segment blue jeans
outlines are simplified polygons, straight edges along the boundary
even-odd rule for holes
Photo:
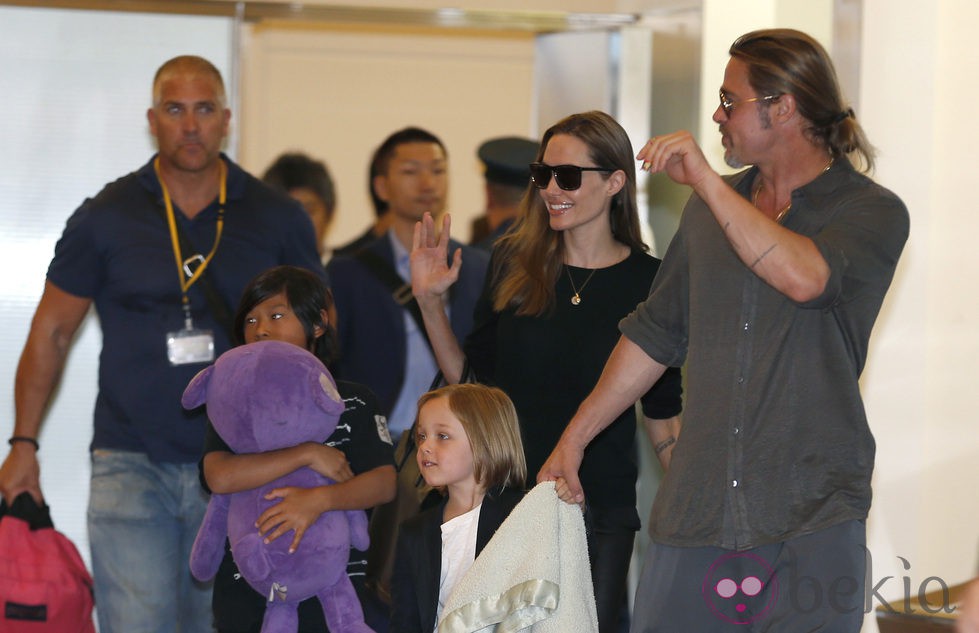
[[[88,520],[97,613],[100,633],[211,633],[211,585],[198,583],[190,575],[188,564],[190,552],[207,505],[207,497],[199,485],[197,464],[152,463],[144,453],[98,449],[93,452]]]

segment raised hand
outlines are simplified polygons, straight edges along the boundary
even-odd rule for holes
[[[684,130],[651,138],[643,147],[636,158],[642,162],[641,169],[652,173],[665,172],[670,179],[678,183],[695,187],[709,175],[715,173],[708,163],[702,151],[690,133]]]
[[[451,285],[457,281],[462,261],[461,249],[456,250],[451,265],[447,264],[451,221],[449,214],[444,215],[441,234],[437,238],[434,228],[434,220],[430,213],[425,213],[422,220],[415,225],[411,258],[411,273],[412,291],[420,305],[442,302]]]

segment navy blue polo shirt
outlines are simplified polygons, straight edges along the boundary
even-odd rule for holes
[[[191,378],[207,364],[203,363],[170,366],[167,355],[166,334],[184,328],[180,283],[163,206],[162,193],[151,160],[139,170],[107,185],[98,195],[85,201],[69,219],[47,273],[48,280],[63,291],[93,300],[100,321],[103,343],[101,354],[92,447],[143,452],[156,462],[196,462],[200,456],[206,422],[203,407],[187,412],[180,406],[180,396]],[[207,269],[213,287],[233,314],[245,285],[255,276],[276,264],[300,265],[326,278],[317,253],[311,220],[297,203],[260,182],[222,155],[228,167],[227,198],[223,231],[218,248]],[[207,255],[214,243],[218,208],[217,199],[193,219],[174,213],[181,229],[198,253]],[[194,327],[213,331],[216,357],[232,346],[227,334],[211,315],[201,281],[188,290]]]

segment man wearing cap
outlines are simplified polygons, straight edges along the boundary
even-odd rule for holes
[[[505,233],[518,215],[519,207],[529,181],[529,164],[537,158],[539,143],[530,139],[519,137],[496,137],[488,140],[481,144],[477,153],[485,169],[486,213],[472,222],[472,246],[490,251],[496,239]]]

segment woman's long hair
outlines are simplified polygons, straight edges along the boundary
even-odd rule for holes
[[[544,202],[531,182],[523,197],[520,216],[514,228],[497,242],[492,275],[500,280],[493,298],[494,309],[499,312],[512,306],[520,316],[540,316],[552,308],[555,301],[555,285],[564,264],[565,248],[561,233],[550,228],[548,213]],[[569,115],[550,127],[543,135],[537,159],[541,162],[548,143],[553,136],[563,134],[576,137],[588,147],[589,156],[595,165],[624,171],[627,182],[611,201],[609,219],[613,238],[635,250],[649,250],[642,240],[636,200],[636,176],[633,149],[625,130],[609,115],[599,110]],[[606,180],[611,174],[599,173]]]

